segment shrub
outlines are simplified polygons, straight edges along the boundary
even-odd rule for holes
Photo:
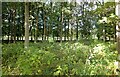
[[[117,54],[112,43],[98,43],[100,42],[89,44],[91,45],[85,45],[81,43],[78,42],[74,43],[67,43],[69,42],[63,43],[52,43],[44,42],[42,43],[30,43],[30,46],[27,50],[23,48],[23,43],[9,44],[3,44],[2,48],[3,52],[2,57],[3,62],[2,63],[3,74],[6,75],[12,75],[10,74],[17,75],[35,75],[33,74],[42,75],[82,75],[106,75],[113,74],[113,71],[117,68],[114,64],[115,61],[116,63]]]

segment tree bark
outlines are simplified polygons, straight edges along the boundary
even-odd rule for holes
[[[29,3],[27,2],[25,2],[25,24],[24,22],[25,28],[25,45],[24,43],[25,48],[28,48],[29,46]]]
[[[68,42],[69,40],[69,17],[68,19],[68,30],[67,34],[68,32],[67,37]]]
[[[10,36],[11,34],[10,35],[11,31],[11,25],[10,27],[11,23],[10,25],[11,20],[10,22],[11,18],[11,13],[9,17],[8,16],[9,28],[8,38],[9,44],[10,42]]]
[[[38,29],[38,15],[36,18],[36,23],[35,34],[35,44],[37,41],[37,37],[38,33],[37,35]]]
[[[14,41],[13,40],[13,31],[14,33],[13,28],[13,12],[14,11],[10,10],[10,17],[11,21],[10,28],[11,33],[10,42]]]
[[[116,24],[116,29],[117,33],[116,31],[117,37],[117,45],[118,57],[118,70],[120,70],[120,22],[118,22],[117,26]],[[116,16],[117,14],[120,19],[120,0],[116,0],[117,4],[116,5]],[[119,5],[118,3],[119,1]]]
[[[116,32],[116,26],[114,26],[115,31],[114,32],[114,42],[116,42],[116,37],[117,39]]]
[[[14,4],[13,15],[13,22],[14,30],[13,28],[14,36],[14,44],[16,41],[16,28],[15,21],[15,17],[16,9],[15,11],[16,6]]]
[[[67,32],[66,25],[67,27],[66,23],[66,19],[64,23],[65,23],[65,33],[64,31],[65,35],[64,40],[66,41],[67,36]]]
[[[63,10],[62,1],[61,4],[61,19],[60,32],[60,41],[62,44],[62,34],[63,22],[63,15],[62,8]]]
[[[78,20],[77,18],[76,23],[77,23],[76,28],[76,40],[78,40]],[[78,19],[78,16],[77,17]]]
[[[36,22],[35,35],[35,43],[37,42],[38,36],[37,38],[38,32],[38,17],[39,15],[38,14],[39,10],[37,9]]]
[[[44,31],[43,36],[43,40],[46,40],[46,20],[45,11],[44,6],[45,8],[45,3],[43,3],[43,20],[44,26],[43,24]]]

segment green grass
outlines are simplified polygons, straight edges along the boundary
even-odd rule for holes
[[[90,42],[88,46],[88,44],[84,44],[84,42],[65,42],[61,43],[49,42],[31,43],[28,49],[24,49],[24,45],[23,43],[9,44],[3,44],[2,47],[2,71],[3,75],[108,75],[115,74],[117,73],[112,71],[116,70],[117,66],[114,65],[115,60],[116,62],[117,56],[116,45],[110,42],[104,43],[97,41],[93,41],[95,42]]]

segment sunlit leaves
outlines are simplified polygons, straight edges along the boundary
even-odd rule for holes
[[[42,43],[35,43],[37,44],[30,43],[30,47],[27,50],[23,48],[23,44],[19,43],[15,44],[4,44],[2,48],[3,50],[3,61],[2,65],[3,73],[6,74],[19,74],[23,75],[27,74],[31,75],[35,74],[44,75],[76,75],[74,74],[81,75],[86,75],[84,74],[91,75],[96,75],[94,74],[101,75],[105,75],[112,74],[112,70],[113,71],[117,68],[114,62],[116,62],[117,56],[116,50],[114,49],[115,47],[115,45],[110,43],[106,44],[98,42],[94,43],[93,43],[89,46],[83,44],[78,42],[76,43],[53,43],[46,42]],[[10,56],[9,57],[9,58],[6,57]],[[11,53],[11,57],[10,55]]]

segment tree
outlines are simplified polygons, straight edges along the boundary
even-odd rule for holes
[[[62,35],[63,31],[62,33],[63,29],[63,4],[62,6],[63,3],[61,1],[61,19],[60,23],[61,21],[60,30],[60,42],[62,42]]]
[[[28,48],[29,44],[29,3],[27,2],[25,2],[25,24],[24,22],[25,28],[25,45],[24,43],[25,48]]]
[[[45,7],[45,3],[43,3],[43,9],[42,7],[43,13],[42,11],[43,15],[43,29],[44,27],[43,34],[44,32],[43,36],[43,40],[46,40],[46,14]]]
[[[118,64],[118,68],[120,71],[120,23],[119,20],[116,28],[117,34],[117,44],[118,56],[119,63]],[[116,4],[116,16],[117,14],[120,19],[120,4]],[[120,0],[115,0],[118,2],[120,2]]]
[[[14,41],[15,44],[16,40],[16,27],[15,22],[16,10],[15,11],[16,7],[16,4],[14,4],[13,9],[13,31]]]
[[[115,26],[116,22],[114,18],[110,17],[112,12],[114,16],[114,4],[110,3],[105,3],[105,4],[97,2],[97,3],[84,2],[78,3],[71,2],[68,3],[66,2],[59,3],[61,2],[52,3],[48,2],[48,3],[37,2],[29,3],[29,5],[28,14],[29,12],[31,13],[26,15],[31,17],[27,19],[26,18],[24,14],[24,6],[21,6],[24,3],[16,3],[16,5],[14,5],[10,3],[4,3],[5,6],[3,11],[5,11],[3,14],[3,27],[2,25],[3,31],[3,36],[5,37],[7,36],[9,41],[13,40],[14,42],[17,36],[17,40],[23,40],[23,37],[26,37],[25,31],[24,33],[26,27],[23,26],[24,22],[24,18],[26,19],[25,22],[25,24],[27,20],[31,20],[30,29],[28,32],[30,33],[31,39],[31,40],[36,42],[40,38],[42,37],[42,40],[47,38],[47,41],[49,36],[53,36],[54,40],[57,36],[57,40],[63,40],[62,37],[64,37],[64,40],[71,40],[76,38],[76,40],[80,40],[77,38],[89,39],[89,38],[91,39],[92,37],[97,35],[97,37],[101,39],[104,35],[104,38],[102,39],[108,38],[110,39],[115,37]],[[105,17],[111,21],[110,23],[102,23],[98,24],[98,22],[100,19],[101,21],[103,17]],[[80,38],[80,34],[82,35]],[[34,36],[34,40],[33,38],[32,36]],[[16,10],[15,12],[13,11]],[[27,37],[29,38],[28,35]],[[18,6],[19,4],[20,6]],[[6,21],[7,19],[7,23]],[[16,6],[18,7],[15,7]],[[103,32],[104,31],[106,32]]]

